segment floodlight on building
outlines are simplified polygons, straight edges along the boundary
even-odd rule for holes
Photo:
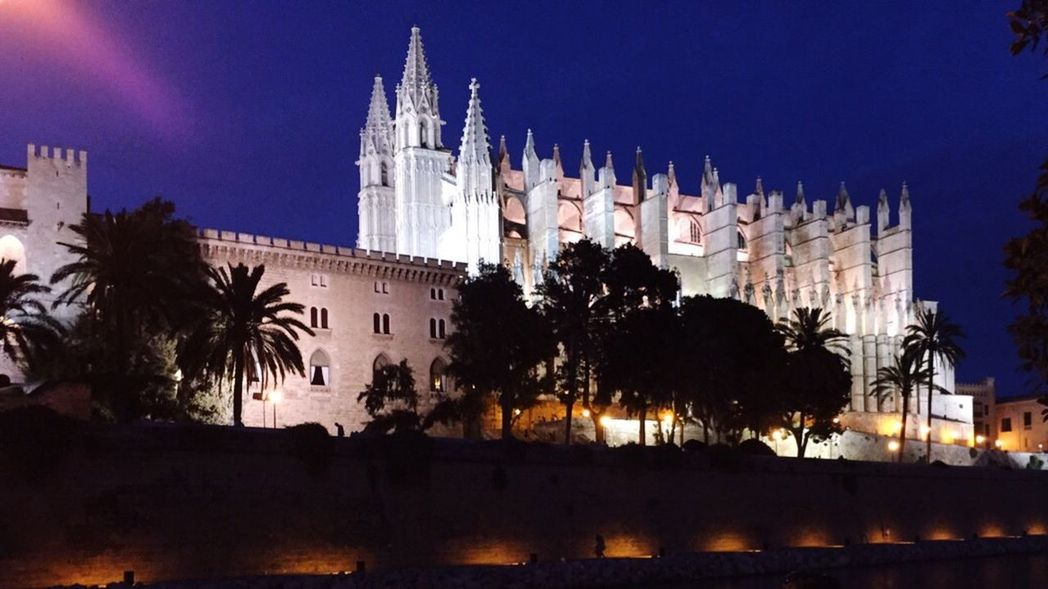
[[[613,420],[609,415],[604,415],[599,418],[599,423],[601,426],[606,428],[610,426]]]
[[[1004,444],[1002,440],[998,439],[994,441],[995,448],[1002,449]]]
[[[583,408],[581,412],[582,417],[587,418],[591,417],[591,413],[589,409],[588,409]]]
[[[985,436],[981,435],[976,435],[975,439],[976,443],[980,445],[984,444],[985,440]]]
[[[281,389],[277,389],[269,393],[268,399],[271,403],[278,404],[283,401],[283,393]]]
[[[518,408],[516,409],[514,409],[513,412],[514,416],[518,416],[521,414],[521,410]]]
[[[931,429],[926,425],[921,425],[920,428],[920,436],[922,439],[927,438],[930,434]]]
[[[890,440],[888,444],[888,450],[891,452],[896,452],[898,451],[900,446],[898,441],[894,440]]]

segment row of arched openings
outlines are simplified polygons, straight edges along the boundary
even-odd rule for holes
[[[324,308],[310,307],[310,328],[316,328],[327,329],[329,328],[328,313],[328,309]]]

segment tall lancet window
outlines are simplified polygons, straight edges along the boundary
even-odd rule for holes
[[[382,162],[380,166],[380,182],[382,186],[389,186],[388,167],[386,163]]]

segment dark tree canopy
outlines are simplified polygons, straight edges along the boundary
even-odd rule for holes
[[[446,343],[451,359],[447,372],[456,378],[464,393],[457,401],[467,421],[476,421],[480,416],[476,411],[483,407],[482,399],[493,398],[499,405],[502,417],[502,436],[507,438],[512,436],[511,429],[515,410],[523,410],[535,404],[544,387],[543,363],[554,355],[554,341],[547,323],[537,309],[529,307],[524,301],[522,290],[505,267],[500,265],[482,264],[477,275],[469,277],[459,289],[459,297],[454,303],[451,317],[454,328]]]

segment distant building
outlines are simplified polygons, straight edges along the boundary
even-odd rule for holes
[[[1039,396],[1023,396],[1010,398],[997,398],[994,413],[996,418],[997,434],[1000,449],[1017,452],[1040,452],[1048,450],[1048,426],[1041,414],[1047,407],[1038,402]]]
[[[957,383],[955,393],[972,397],[974,433],[983,437],[982,445],[987,446],[993,443],[997,436],[994,415],[996,394],[995,387],[995,378],[986,376],[982,381],[973,383]]]

